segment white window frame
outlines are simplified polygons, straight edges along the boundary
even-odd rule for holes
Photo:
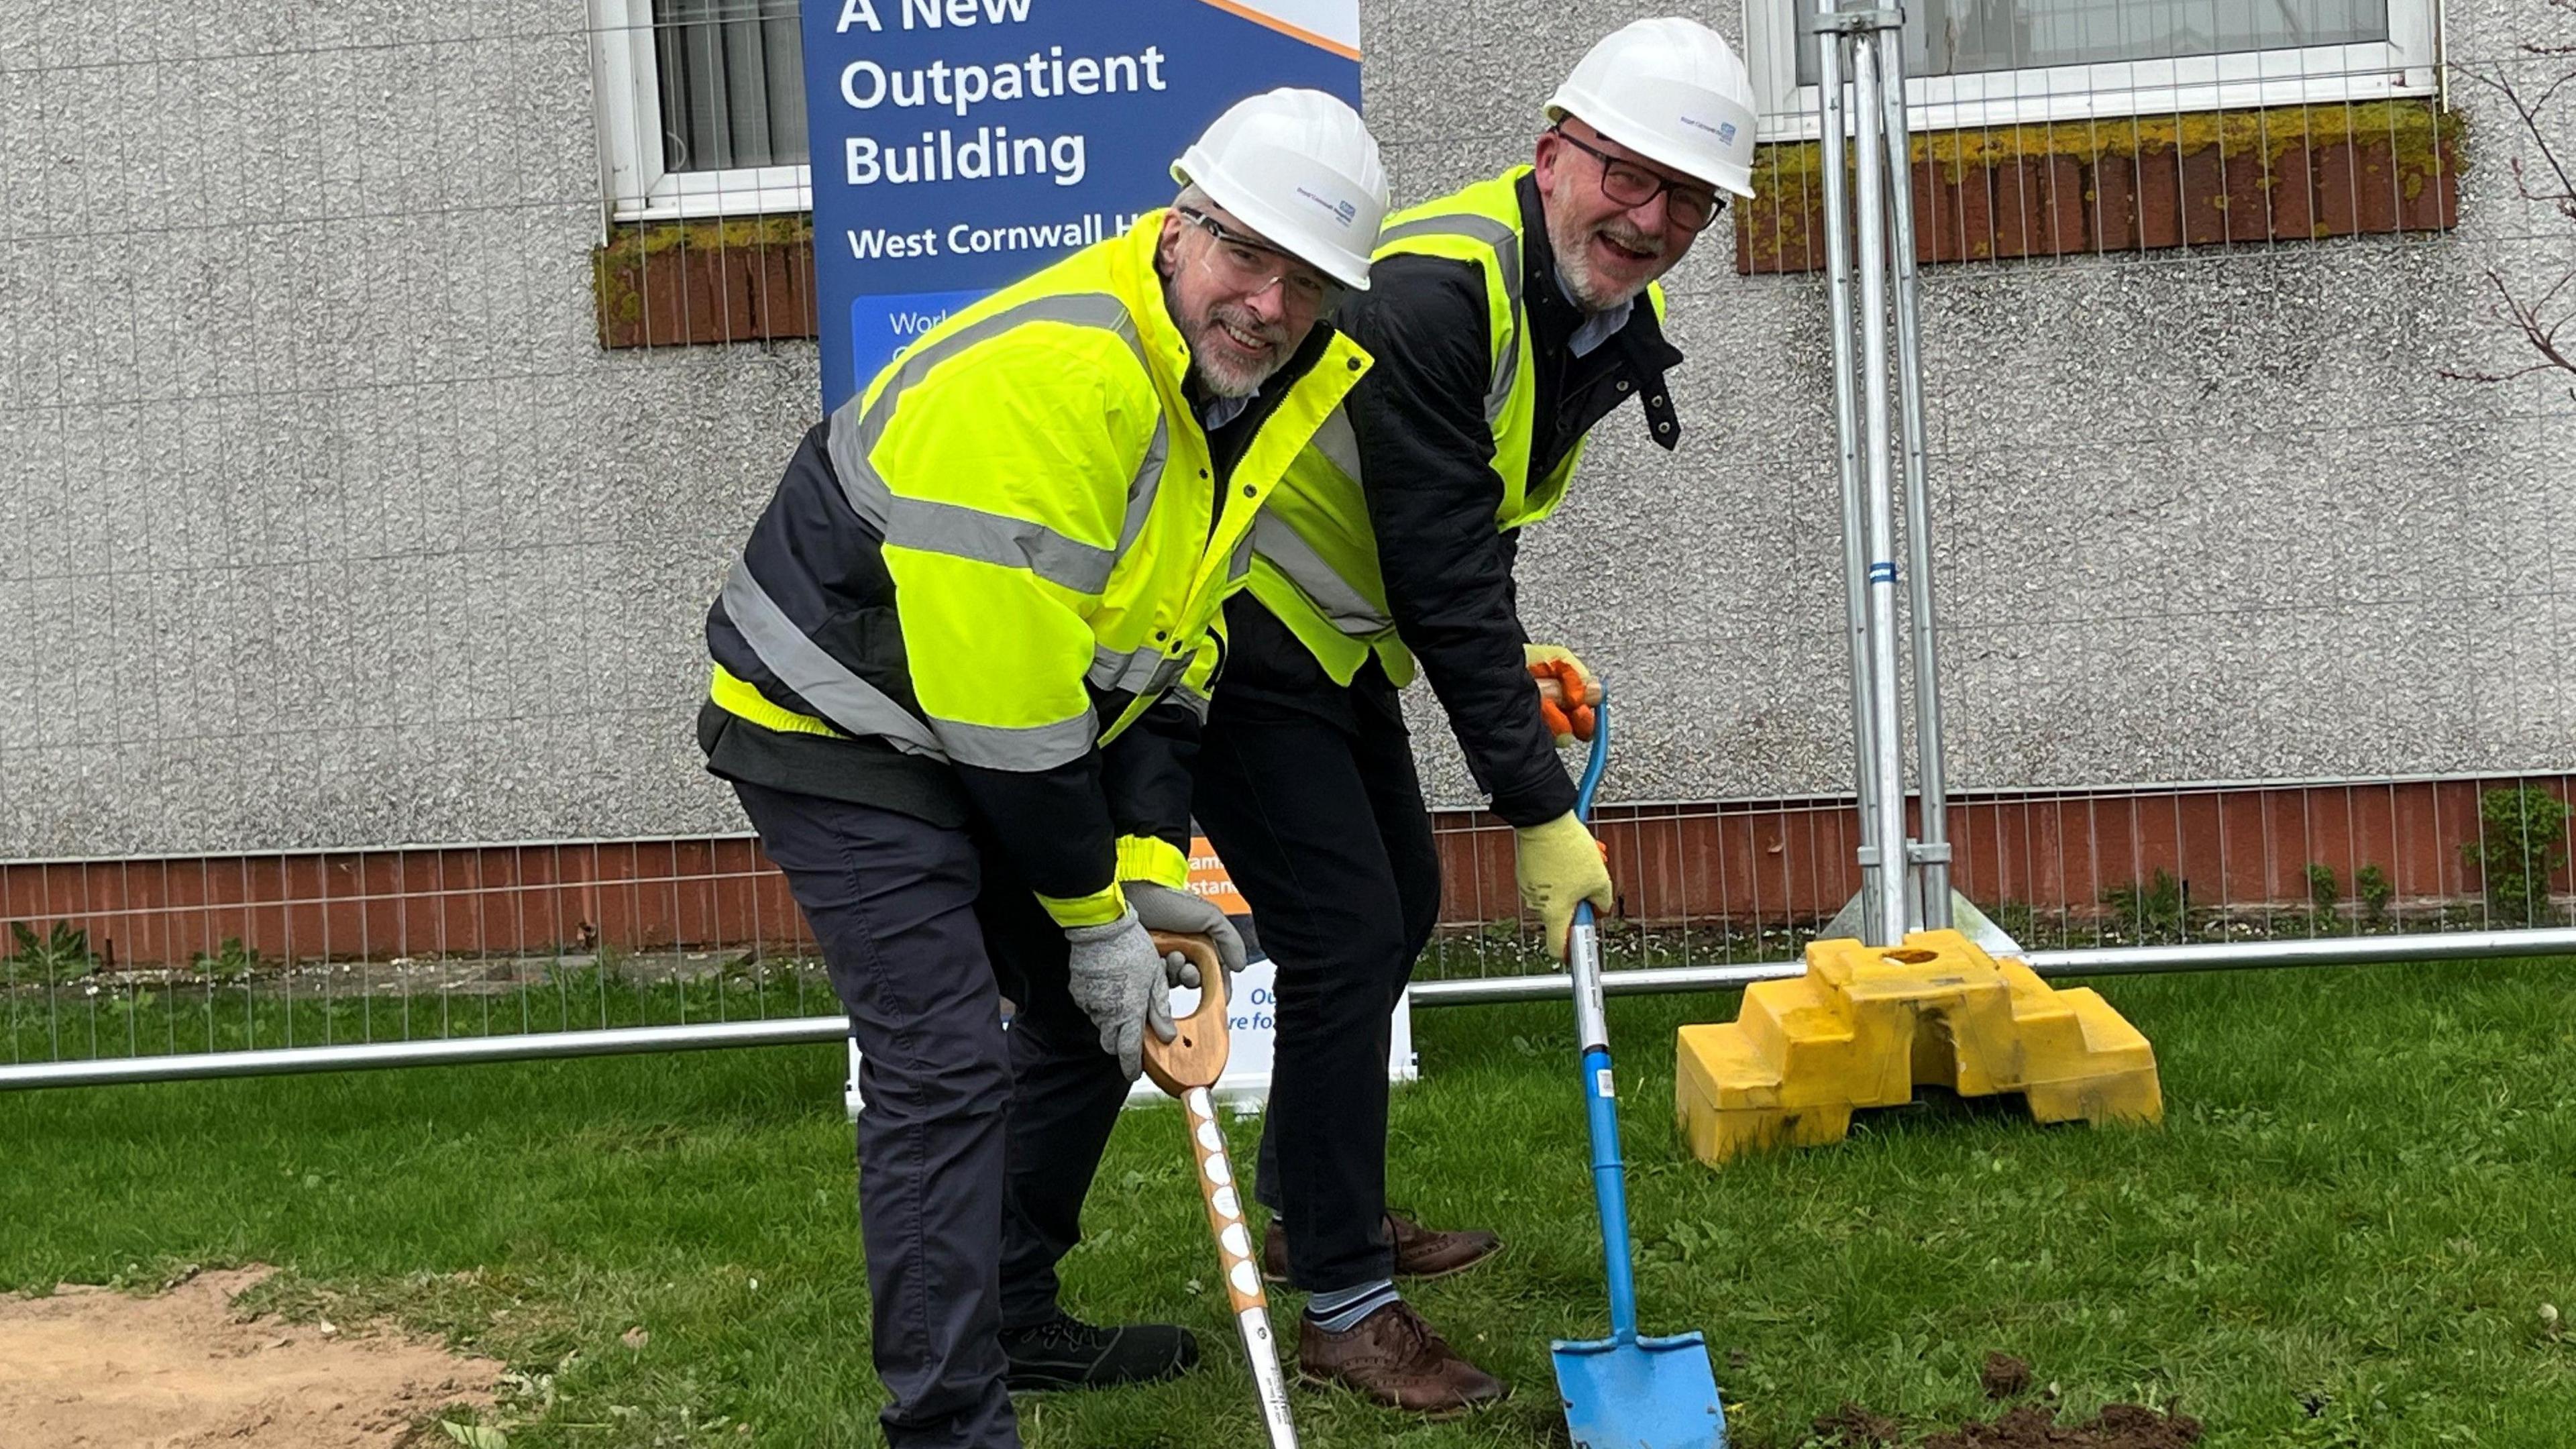
[[[2389,0],[2390,41],[1910,78],[1907,83],[1909,125],[1919,133],[2039,122],[2150,116],[2253,107],[2354,102],[2439,94],[2442,0]],[[1761,140],[1813,140],[1819,135],[1818,86],[1797,84],[1799,49],[1817,43],[1801,24],[1816,9],[1815,0],[1744,0],[1748,60],[1761,106]]]
[[[603,195],[613,222],[641,222],[812,211],[810,168],[806,165],[747,167],[674,173],[665,167],[658,54],[653,33],[653,0],[590,0],[591,56]]]

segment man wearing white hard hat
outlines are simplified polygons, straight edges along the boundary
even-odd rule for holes
[[[1559,506],[1590,429],[1635,397],[1651,440],[1669,450],[1681,431],[1663,376],[1681,357],[1663,335],[1659,278],[1681,259],[1731,195],[1749,195],[1755,112],[1744,65],[1722,38],[1688,19],[1630,24],[1592,48],[1547,106],[1533,162],[1389,218],[1369,289],[1336,316],[1377,364],[1290,471],[1256,529],[1252,590],[1228,605],[1228,673],[1203,738],[1195,813],[1251,908],[1278,974],[1276,1064],[1256,1192],[1275,1211],[1265,1258],[1270,1273],[1310,1292],[1299,1348],[1301,1372],[1409,1409],[1447,1411],[1492,1402],[1505,1387],[1454,1351],[1400,1298],[1394,1280],[1458,1271],[1501,1247],[1493,1233],[1432,1230],[1388,1210],[1385,1160],[1388,1015],[1437,919],[1441,875],[1396,691],[1419,672],[1430,680],[1491,808],[1516,830],[1519,890],[1560,958],[1574,905],[1613,906],[1611,882],[1556,748],[1589,733],[1588,672],[1568,649],[1529,639],[1517,614],[1513,572],[1521,531]],[[1561,697],[1543,701],[1532,674],[1543,672]]]
[[[922,336],[804,438],[707,618],[713,677],[699,727],[710,771],[730,781],[809,922],[863,1055],[857,1146],[875,1361],[890,1398],[879,1418],[895,1449],[1006,1449],[1019,1443],[1010,1393],[1144,1381],[1190,1368],[1197,1346],[1178,1326],[1093,1327],[1058,1305],[1055,1264],[1078,1240],[1079,1211],[1149,1030],[1171,1037],[1167,989],[1196,975],[1152,946],[1149,929],[1212,935],[1232,969],[1244,950],[1221,914],[1186,890],[1191,765],[1220,649],[1212,631],[1224,598],[1246,582],[1252,520],[1285,468],[1368,368],[1367,355],[1322,320],[1345,293],[1365,288],[1387,193],[1376,146],[1354,111],[1324,93],[1280,89],[1236,104],[1175,165],[1175,205],[960,312]]]

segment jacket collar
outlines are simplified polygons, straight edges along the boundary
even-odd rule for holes
[[[1190,362],[1187,344],[1167,308],[1163,281],[1155,262],[1166,209],[1159,208],[1143,213],[1126,234],[1111,245],[1109,276],[1115,292],[1125,303],[1138,328],[1139,340],[1156,378],[1173,399],[1180,398]]]

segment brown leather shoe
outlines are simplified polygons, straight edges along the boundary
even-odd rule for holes
[[[1385,1218],[1394,1244],[1394,1277],[1424,1280],[1446,1276],[1471,1267],[1498,1253],[1504,1245],[1498,1235],[1486,1230],[1441,1231],[1428,1229],[1405,1217],[1389,1211]],[[1288,1253],[1284,1232],[1275,1218],[1267,1227],[1263,1243],[1262,1264],[1265,1280],[1276,1285],[1289,1283]]]
[[[1497,1403],[1508,1396],[1508,1386],[1460,1356],[1406,1303],[1398,1299],[1341,1334],[1328,1333],[1301,1318],[1298,1352],[1299,1375],[1306,1383],[1341,1385],[1390,1407],[1437,1417],[1460,1414]]]
[[[1395,1275],[1402,1278],[1427,1279],[1443,1277],[1467,1269],[1497,1254],[1504,1245],[1497,1234],[1484,1230],[1443,1231],[1430,1229],[1391,1211],[1386,1216],[1395,1248]]]

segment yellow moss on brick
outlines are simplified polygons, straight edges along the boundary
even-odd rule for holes
[[[2381,101],[2084,121],[2063,121],[1926,133],[1912,137],[1912,160],[1939,162],[1948,181],[1959,182],[1970,165],[1988,169],[2013,161],[2072,159],[2089,164],[2106,157],[2197,154],[2215,147],[2226,157],[2262,155],[2268,184],[2273,166],[2293,147],[2325,148],[2345,142],[2387,141],[2413,197],[2444,166],[2466,170],[2463,120],[2457,112],[2440,112],[2430,101]],[[1817,142],[1770,143],[1759,148],[1754,169],[1758,193],[1790,193],[1815,185],[1822,151]]]
[[[675,250],[686,252],[747,251],[762,247],[810,245],[814,233],[810,215],[799,214],[705,221],[645,223],[616,227],[607,243],[594,249],[594,283],[596,304],[603,328],[636,323],[642,317],[642,298],[635,281],[651,257]]]

